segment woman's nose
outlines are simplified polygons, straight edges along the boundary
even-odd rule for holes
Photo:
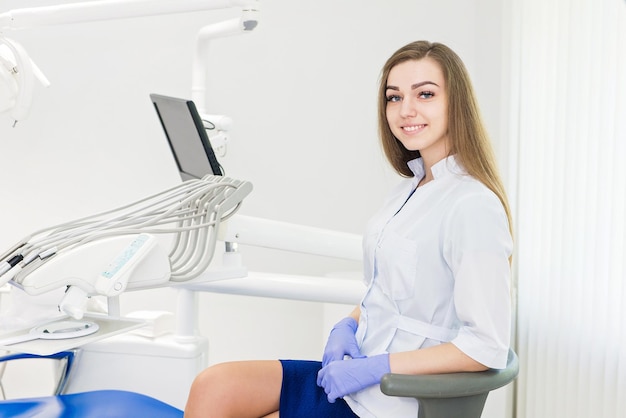
[[[402,101],[401,107],[400,112],[401,110],[401,116],[404,117],[414,117],[417,113],[417,107],[415,101],[410,98],[404,98]]]

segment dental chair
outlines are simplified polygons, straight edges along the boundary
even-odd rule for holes
[[[513,381],[517,377],[519,370],[519,364],[517,354],[511,349],[509,353],[506,368],[500,370],[492,369],[481,372],[458,373],[427,375],[404,375],[391,373],[384,376],[381,382],[381,391],[388,396],[413,397],[419,402],[418,418],[480,418],[489,392],[506,385]]]
[[[172,406],[148,396],[132,392],[116,390],[105,390],[71,394],[60,394],[63,390],[74,361],[74,350],[47,356],[37,356],[26,354],[12,354],[0,358],[0,363],[25,358],[51,358],[65,361],[62,375],[56,389],[56,396],[0,401],[0,418],[14,418],[39,416],[43,417],[88,418],[104,417],[111,418],[126,418],[144,416],[167,418],[182,418],[184,412]],[[420,403],[418,418],[480,418],[489,392],[509,384],[517,377],[519,370],[518,356],[510,349],[506,368],[501,370],[488,370],[483,372],[457,373],[415,376],[390,373],[384,376],[381,383],[381,391],[389,396],[413,397]]]
[[[54,396],[47,396],[0,401],[0,418],[28,418],[32,417],[51,418],[123,418],[140,417],[183,418],[183,412],[175,407],[143,394],[128,391],[116,390],[101,390],[68,394],[62,394],[75,361],[76,351],[72,350],[44,356],[22,353],[11,354],[0,357],[0,364],[16,360],[37,358],[42,359],[53,359],[61,362],[61,369],[60,378],[56,387]]]

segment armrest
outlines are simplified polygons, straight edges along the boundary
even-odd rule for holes
[[[517,354],[510,349],[506,368],[501,370],[492,369],[481,372],[440,374],[432,375],[416,375],[386,374],[381,381],[381,391],[387,395],[414,398],[419,402],[418,418],[480,418],[487,398],[490,391],[506,385],[516,378],[519,371],[519,364]]]
[[[49,355],[40,355],[25,353],[16,353],[0,356],[0,363],[16,360],[25,359],[33,359],[33,358],[62,360],[66,361],[61,372],[60,380],[57,384],[55,391],[55,395],[62,393],[66,384],[74,361],[75,353],[74,351],[64,351]]]
[[[510,349],[506,369],[492,369],[482,372],[470,372],[428,375],[418,375],[386,374],[381,381],[381,390],[385,395],[421,398],[449,398],[471,396],[488,392],[506,385],[515,379],[519,371],[519,364],[517,354]]]

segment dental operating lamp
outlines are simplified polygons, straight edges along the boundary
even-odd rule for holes
[[[18,120],[22,120],[28,115],[33,96],[34,82],[35,77],[44,87],[48,87],[50,84],[46,77],[31,59],[21,45],[12,39],[4,37],[0,35],[0,113],[9,112],[14,121],[14,127]]]

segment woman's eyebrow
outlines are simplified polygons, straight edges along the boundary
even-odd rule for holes
[[[416,89],[425,85],[431,84],[435,86],[439,87],[439,85],[431,81],[424,81],[412,85],[411,88],[412,90]]]
[[[414,90],[425,85],[427,85],[431,84],[438,87],[440,86],[436,83],[431,81],[424,81],[422,82],[416,83],[412,85],[411,84],[411,89]],[[393,90],[399,90],[398,86],[388,85],[387,84],[386,89]]]

